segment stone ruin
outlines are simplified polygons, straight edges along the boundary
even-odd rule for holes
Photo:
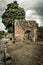
[[[14,25],[14,38],[16,41],[20,41],[29,40],[33,42],[36,42],[37,40],[37,33],[38,23],[37,25],[36,21],[32,20],[27,20],[29,21],[23,20],[15,20]]]

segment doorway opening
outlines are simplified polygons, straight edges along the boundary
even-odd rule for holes
[[[30,40],[32,40],[32,32],[30,30],[26,30],[25,33],[25,39]]]

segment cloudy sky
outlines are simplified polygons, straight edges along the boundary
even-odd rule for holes
[[[24,8],[26,13],[26,18],[25,16],[26,20],[32,19],[36,20],[39,25],[39,26],[43,26],[43,0],[17,0],[19,5],[20,6]],[[2,15],[5,10],[7,4],[14,1],[15,0],[0,0],[0,29],[4,29],[5,27],[2,23],[1,15]],[[3,25],[3,26],[2,27],[2,25]]]

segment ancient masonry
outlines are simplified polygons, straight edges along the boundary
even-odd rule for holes
[[[36,21],[32,20],[27,20],[29,21],[23,20],[15,20],[14,27],[14,37],[16,41],[18,41],[29,40],[35,42],[37,41],[37,25]]]

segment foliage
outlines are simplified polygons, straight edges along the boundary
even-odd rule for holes
[[[4,31],[0,31],[0,35],[3,36],[3,35],[7,36],[8,33]]]
[[[5,31],[0,31],[0,40],[2,38],[5,33]]]
[[[43,41],[43,27],[38,27],[38,39],[40,39],[40,41]]]
[[[10,29],[13,33],[13,31],[11,29],[11,28],[13,25],[15,19],[25,19],[25,12],[23,8],[19,7],[17,1],[14,1],[14,2],[7,5],[7,9],[5,11],[2,16],[2,21],[8,30]]]
[[[5,34],[5,31],[0,31],[0,34],[3,35]]]
[[[12,33],[13,31],[12,27],[11,26],[9,30],[8,28],[8,33]]]
[[[12,40],[12,38],[9,39]]]

